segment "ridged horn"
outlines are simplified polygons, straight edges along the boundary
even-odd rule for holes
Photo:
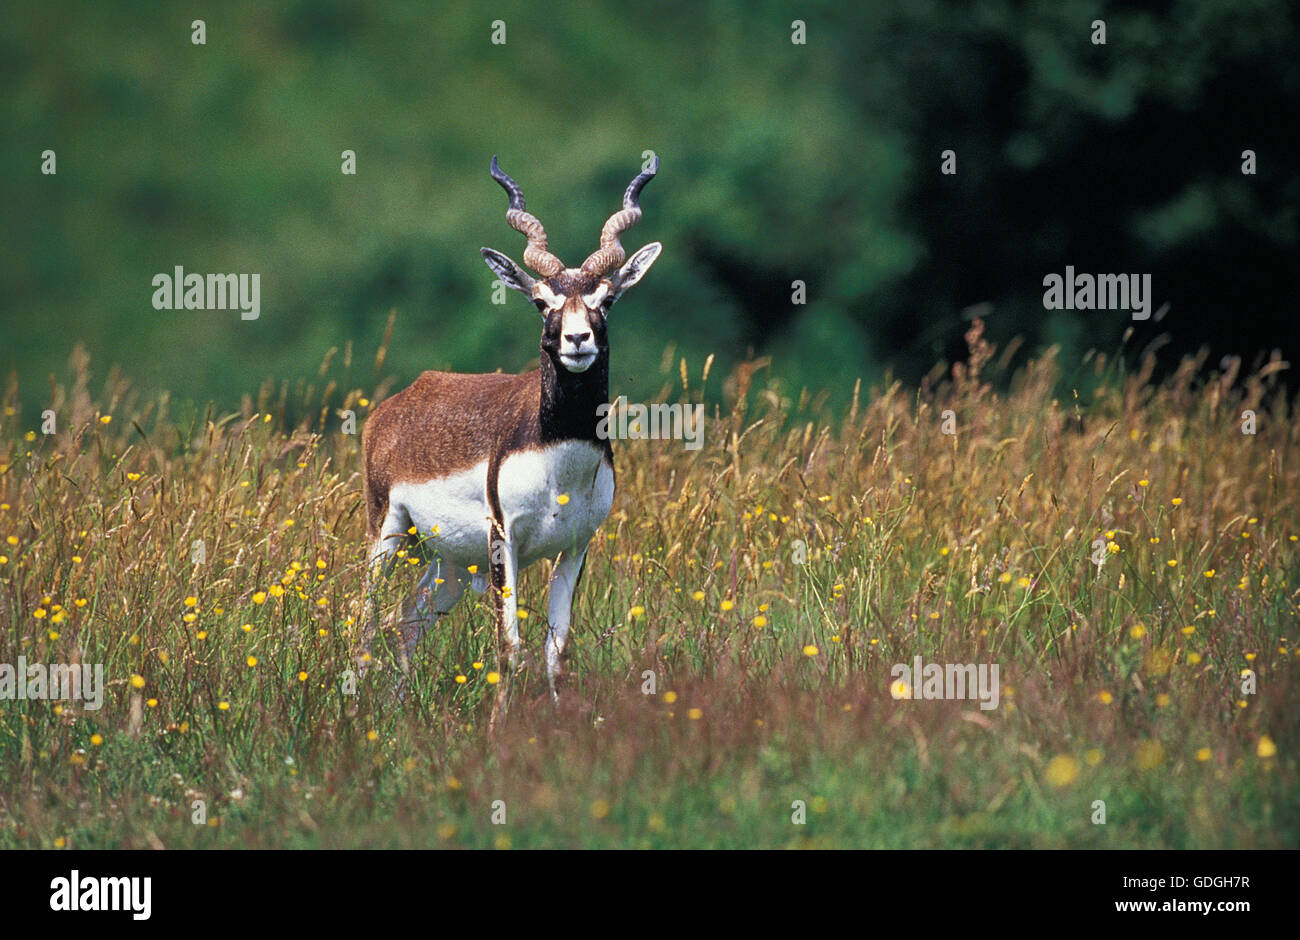
[[[525,200],[519,185],[499,167],[496,154],[490,162],[490,173],[508,194],[509,202],[506,217],[509,225],[527,237],[528,245],[523,254],[523,263],[543,277],[550,277],[565,269],[562,261],[548,250],[545,230],[541,222],[525,209]]]
[[[602,275],[624,263],[626,255],[618,237],[641,218],[642,211],[639,205],[640,192],[649,180],[655,176],[660,165],[657,154],[650,169],[637,175],[628,186],[623,198],[623,208],[609,217],[602,229],[600,237],[600,248],[589,256],[582,265],[582,270],[592,274]]]

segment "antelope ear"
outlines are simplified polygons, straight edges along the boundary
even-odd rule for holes
[[[662,243],[653,242],[640,249],[610,278],[612,296],[609,302],[612,303],[619,298],[624,291],[637,283],[651,267],[662,250]]]
[[[484,260],[489,267],[506,286],[522,293],[532,299],[535,280],[507,256],[493,249],[482,247],[481,253]]]

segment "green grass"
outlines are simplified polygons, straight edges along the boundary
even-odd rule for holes
[[[163,396],[143,397],[116,375],[92,396],[82,359],[54,398],[60,433],[45,437],[10,383],[0,430],[0,594],[0,661],[102,662],[109,687],[101,711],[48,701],[0,701],[0,847],[148,847],[1295,847],[1297,592],[1297,421],[1266,375],[1193,377],[1192,364],[1160,387],[1095,355],[1086,362],[1091,401],[1054,401],[1058,370],[1049,352],[997,391],[983,377],[994,351],[972,330],[970,359],[944,381],[918,391],[894,386],[859,396],[834,429],[807,418],[815,403],[791,399],[778,382],[749,389],[742,372],[725,381],[734,408],[709,420],[702,451],[684,451],[679,442],[619,441],[616,507],[592,545],[575,613],[567,684],[556,710],[537,666],[519,678],[509,718],[490,736],[494,632],[485,598],[463,603],[422,644],[406,700],[393,700],[393,666],[382,657],[351,697],[340,686],[356,652],[364,551],[357,437],[339,433],[339,408],[365,415],[378,391],[322,385],[289,393],[270,384],[238,414],[175,421]],[[965,701],[894,700],[889,669],[919,654],[928,662],[998,663],[1002,687],[996,711]],[[547,568],[528,570],[520,590],[525,643],[540,662]],[[665,395],[691,401],[718,378],[683,366]],[[396,604],[418,573],[407,563],[386,597]],[[1257,434],[1240,433],[1243,410],[1257,412]],[[1243,668],[1257,673],[1256,693],[1241,692]],[[953,409],[957,434],[941,433],[944,410]],[[205,801],[207,823],[192,822],[194,800]],[[1092,823],[1095,800],[1105,801],[1106,825]],[[493,825],[494,801],[504,801],[505,825]],[[316,415],[288,429],[284,414]],[[801,800],[807,824],[791,822]]]

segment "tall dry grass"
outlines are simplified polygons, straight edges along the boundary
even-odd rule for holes
[[[1295,671],[1297,631],[1297,419],[1275,385],[1278,361],[1248,376],[1190,361],[1164,383],[1098,354],[1083,364],[1088,394],[1057,397],[1061,369],[1048,351],[1011,378],[975,322],[967,360],[913,388],[857,389],[849,413],[826,420],[815,396],[790,394],[754,362],[723,378],[665,358],[664,400],[701,401],[704,388],[723,393],[697,452],[676,441],[618,441],[618,497],[592,545],[575,614],[568,687],[557,711],[536,674],[495,738],[484,733],[495,665],[488,606],[463,602],[422,645],[407,698],[394,701],[391,669],[371,671],[354,696],[340,688],[355,652],[364,556],[358,436],[342,433],[340,411],[364,415],[393,383],[354,376],[351,351],[323,363],[318,386],[266,386],[234,413],[173,417],[169,395],[142,395],[114,372],[94,391],[85,353],[73,354],[70,384],[50,386],[56,434],[20,409],[16,377],[5,390],[0,452],[0,661],[102,663],[110,686],[101,711],[49,701],[0,701],[0,846],[787,846],[1296,846]],[[999,664],[1000,707],[893,698],[890,668],[919,654],[926,662]],[[520,590],[525,642],[537,652],[544,634],[546,565],[527,571]],[[407,557],[388,594],[394,604],[415,579],[420,559]],[[1242,434],[1244,411],[1255,413],[1255,434]]]

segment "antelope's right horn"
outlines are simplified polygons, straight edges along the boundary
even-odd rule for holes
[[[495,154],[490,163],[490,173],[508,194],[509,202],[506,217],[509,225],[527,237],[528,245],[523,254],[523,263],[544,277],[551,277],[565,268],[562,261],[548,250],[545,230],[541,222],[525,209],[525,200],[519,185],[499,167]]]

